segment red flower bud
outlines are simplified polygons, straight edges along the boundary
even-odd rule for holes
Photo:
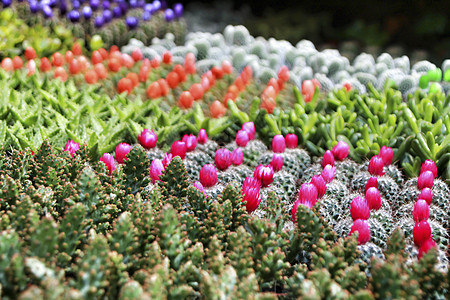
[[[116,148],[115,151],[116,160],[120,163],[124,163],[124,161],[126,158],[126,156],[130,151],[132,147],[129,144],[125,143],[119,143]]]
[[[144,129],[139,136],[138,139],[140,143],[144,148],[148,149],[153,148],[156,146],[157,140],[157,136],[153,131],[153,130]]]
[[[369,224],[364,220],[360,219],[357,219],[353,224],[351,228],[350,234],[351,236],[354,232],[358,232],[358,245],[362,245],[366,243],[370,240],[371,236]]]
[[[429,206],[432,202],[433,194],[431,189],[426,187],[427,188],[423,188],[420,193],[418,199],[422,199],[426,201],[428,204]]]
[[[113,171],[114,171],[116,167],[116,163],[113,156],[112,155],[108,153],[104,153],[100,158],[100,161],[104,163],[105,164],[110,175],[111,175]]]
[[[261,184],[259,180],[253,177],[246,177],[243,184],[242,188],[242,192],[244,196],[242,200],[246,202],[246,208],[249,213],[250,213],[257,209],[261,201],[260,193]]]
[[[159,177],[163,172],[165,168],[164,167],[162,161],[159,159],[155,159],[151,162],[150,173],[150,177],[153,184],[158,180],[160,180]]]
[[[242,125],[242,130],[246,131],[248,134],[249,140],[253,140],[255,137],[255,126],[253,122],[247,122]]]
[[[414,206],[413,213],[413,218],[416,223],[421,222],[419,221],[424,221],[428,220],[429,216],[429,207],[428,203],[424,200],[422,199],[418,199]]]
[[[187,146],[185,142],[179,141],[175,141],[172,145],[171,149],[171,153],[173,157],[178,156],[182,159],[184,159],[186,155],[187,151]]]
[[[293,134],[287,134],[285,140],[286,143],[286,147],[292,149],[297,147],[298,145],[298,139],[297,135]]]
[[[205,129],[201,128],[203,129],[200,129],[197,139],[198,143],[203,144],[205,144],[207,142],[208,138],[207,134]]]
[[[370,187],[365,194],[365,198],[370,209],[373,210],[378,210],[381,206],[382,202],[380,193],[378,189],[374,187]]]
[[[419,175],[418,182],[418,186],[419,190],[421,190],[425,188],[432,188],[434,183],[434,178],[435,178],[432,172],[433,171],[425,171]]]
[[[325,180],[324,179],[321,175],[314,175],[311,180],[311,183],[317,188],[318,192],[318,198],[322,198],[325,194],[327,189]]]
[[[429,159],[427,159],[422,165],[420,172],[420,173],[424,173],[426,171],[431,171],[433,174],[435,179],[437,177],[438,173],[437,167],[434,161]]]
[[[383,159],[379,156],[374,156],[369,160],[368,170],[371,175],[380,176],[384,174],[383,167],[384,167],[384,163]]]
[[[327,165],[326,165],[322,171],[321,175],[325,181],[326,183],[330,183],[334,178],[335,174],[335,167],[329,164]]]
[[[391,164],[393,160],[393,152],[392,148],[386,146],[382,146],[382,147],[379,152],[379,156],[383,159],[384,165],[385,166],[387,166]]]
[[[80,145],[72,140],[68,140],[63,151],[68,151],[73,158],[74,153],[80,149]]]
[[[312,208],[312,203],[306,202],[304,202],[300,199],[294,203],[292,210],[292,221],[295,223],[297,223],[297,214],[298,206],[301,205],[305,206],[309,208]]]
[[[298,198],[302,203],[306,203],[311,204],[311,207],[314,206],[317,201],[318,194],[318,190],[314,184],[310,183],[303,183],[299,191],[299,195]]]
[[[377,177],[372,176],[372,177],[369,178],[365,186],[365,194],[370,187],[374,187],[378,189],[379,186],[378,183]]]
[[[323,168],[327,165],[335,166],[335,159],[333,153],[329,150],[327,150],[324,154],[322,162],[322,166]]]
[[[274,153],[273,158],[270,164],[276,173],[282,169],[283,165],[283,158],[281,154]]]
[[[273,180],[274,172],[272,166],[268,165],[269,166],[260,165],[255,169],[254,173],[254,177],[259,180],[261,181],[262,188],[263,187],[265,187],[272,183],[274,179]]]
[[[215,154],[215,163],[218,169],[221,170],[226,170],[231,164],[231,154],[229,150],[225,148],[221,149],[218,149]]]
[[[350,210],[351,212],[351,216],[354,221],[360,219],[367,220],[370,216],[370,209],[365,199],[361,197],[356,197],[352,200]]]
[[[188,152],[193,151],[194,151],[197,145],[197,140],[196,136],[192,135],[193,134],[187,135],[188,134],[184,135],[182,141],[186,143],[187,150]]]
[[[342,141],[339,141],[337,145],[335,145],[332,151],[333,154],[335,158],[336,159],[340,161],[344,160],[348,155],[349,153],[349,146],[346,142]]]
[[[416,223],[413,229],[413,238],[414,242],[417,247],[421,247],[425,241],[426,241],[431,238],[431,228],[428,222],[426,221],[421,221],[417,223]]]
[[[249,140],[249,137],[247,131],[243,130],[239,130],[236,135],[236,144],[240,147],[244,147],[248,144]]]
[[[423,255],[429,251],[430,249],[435,248],[437,249],[437,245],[436,244],[432,239],[431,236],[429,239],[424,242],[423,242],[422,246],[420,246],[418,253],[418,258],[421,259]]]
[[[203,186],[208,187],[214,186],[217,182],[218,177],[217,175],[217,171],[215,166],[211,164],[207,164],[202,167],[199,177],[200,177],[200,182]]]
[[[278,153],[283,153],[285,150],[285,138],[281,135],[275,135],[273,138],[272,142],[272,146],[273,152]]]
[[[243,152],[241,148],[235,148],[231,154],[231,160],[233,165],[241,165],[243,162]]]

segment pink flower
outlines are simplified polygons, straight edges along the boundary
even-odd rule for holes
[[[248,134],[249,140],[253,140],[255,137],[255,126],[253,122],[247,122],[242,125],[242,130],[246,131]]]
[[[362,245],[366,243],[370,240],[371,236],[369,224],[364,220],[360,219],[357,219],[353,224],[351,228],[350,234],[351,236],[354,232],[358,232],[358,245]]]
[[[240,147],[244,147],[248,144],[249,140],[249,137],[247,132],[243,130],[239,130],[236,135],[236,144]]]
[[[420,172],[420,173],[424,173],[426,171],[431,171],[433,174],[434,178],[436,178],[438,174],[438,172],[436,164],[433,160],[427,159],[422,165]]]
[[[276,173],[282,169],[283,165],[283,158],[281,154],[274,153],[272,160],[270,164]]]
[[[299,191],[298,200],[299,200],[303,203],[307,203],[309,207],[313,207],[317,201],[318,193],[318,191],[315,185],[311,183],[303,183]]]
[[[155,159],[151,162],[150,173],[150,177],[153,184],[156,184],[154,183],[158,180],[162,181],[159,178],[159,176],[163,173],[165,169],[163,164],[161,160],[159,159]]]
[[[217,182],[218,179],[216,167],[211,164],[207,164],[202,167],[202,168],[199,175],[200,179],[200,183],[205,187],[209,187],[214,186]]]
[[[419,221],[424,221],[428,220],[429,216],[429,207],[428,203],[424,200],[422,199],[418,199],[414,206],[413,213],[413,218],[416,223],[421,222]]]
[[[187,151],[189,152],[194,151],[197,145],[197,137],[191,134],[189,135],[184,135],[182,141],[186,143]]]
[[[378,189],[374,187],[370,187],[366,192],[365,194],[365,198],[370,209],[373,210],[378,210],[381,206],[382,202],[380,193]]]
[[[333,154],[335,158],[336,159],[340,161],[344,160],[348,155],[349,153],[349,146],[346,142],[342,141],[339,141],[337,145],[335,145],[332,151]]]
[[[215,163],[218,169],[221,170],[226,170],[231,164],[231,154],[229,150],[225,148],[221,148],[223,149],[218,149],[215,154]]]
[[[63,151],[68,151],[72,157],[74,156],[75,152],[79,150],[80,149],[80,145],[72,140],[68,140]]]
[[[201,128],[203,129],[200,129],[197,139],[198,143],[203,144],[204,144],[208,141],[208,137],[205,129]]]
[[[414,242],[417,247],[421,247],[425,241],[426,241],[431,238],[431,228],[428,222],[426,221],[421,221],[417,223],[416,223],[413,229],[413,238]]]
[[[237,148],[233,150],[231,154],[231,161],[233,165],[241,165],[243,162],[243,152],[241,148]]]
[[[202,195],[206,195],[206,193],[203,186],[199,181],[195,181],[193,185],[196,188],[201,192],[204,194]]]
[[[149,129],[144,129],[139,136],[138,139],[140,143],[144,148],[148,149],[153,148],[156,146],[157,140],[157,135],[152,131],[154,130],[149,131]]]
[[[437,245],[436,244],[432,239],[431,237],[424,242],[423,242],[422,246],[420,246],[418,253],[418,258],[421,259],[423,255],[429,251],[429,250],[433,248],[437,249]]]
[[[374,187],[378,189],[379,186],[378,183],[377,177],[372,176],[372,177],[369,178],[365,186],[365,194],[370,187]]]
[[[435,178],[432,172],[433,171],[425,171],[419,175],[418,182],[418,186],[419,190],[421,190],[425,188],[432,188],[434,183],[434,178]]]
[[[261,185],[260,181],[255,178],[251,177],[246,177],[243,184],[242,188],[242,192],[244,196],[242,200],[246,202],[245,206],[246,205],[247,212],[251,213],[252,212],[257,209],[261,201],[260,191]]]
[[[292,210],[292,221],[295,223],[297,223],[297,211],[299,206],[301,205],[305,206],[309,208],[312,208],[312,203],[306,202],[302,201],[304,200],[298,199],[294,204]]]
[[[187,146],[185,142],[179,141],[175,141],[172,145],[171,149],[171,153],[173,157],[178,156],[182,159],[184,159],[186,155],[187,151]]]
[[[164,170],[171,161],[173,157],[171,153],[167,154],[166,152],[164,155],[163,161],[162,159],[162,163],[164,167]]]
[[[426,201],[428,204],[429,206],[432,202],[433,194],[431,189],[427,187],[425,188],[423,188],[420,193],[418,199],[422,199]]]
[[[321,175],[325,181],[326,183],[330,183],[334,178],[335,174],[335,167],[329,164],[325,166],[325,167],[322,171]]]
[[[297,147],[298,145],[298,139],[297,135],[293,134],[287,134],[285,140],[286,143],[286,147],[292,149]]]
[[[334,166],[335,164],[335,159],[333,153],[329,150],[327,150],[324,154],[322,162],[322,167],[326,167],[324,166],[329,165]]]
[[[126,159],[127,154],[131,151],[132,147],[129,144],[125,143],[119,143],[116,148],[115,151],[116,160],[120,163],[123,164]]]
[[[361,197],[356,197],[352,200],[350,209],[351,213],[351,216],[354,221],[360,219],[366,220],[369,218],[370,214],[370,209],[365,199]]]
[[[113,156],[112,155],[108,153],[104,153],[100,158],[100,161],[104,163],[105,164],[110,175],[111,175],[113,171],[114,171],[116,167],[116,163]]]
[[[383,159],[379,156],[374,156],[369,160],[368,170],[371,175],[380,176],[384,174],[383,167],[384,167],[384,163]]]
[[[325,180],[324,179],[321,175],[314,175],[311,180],[310,182],[317,188],[318,192],[318,198],[322,198],[325,194],[327,189]]]
[[[391,164],[393,160],[393,152],[392,148],[386,146],[382,146],[382,147],[380,150],[378,155],[381,157],[384,163],[384,166],[387,166]]]
[[[254,177],[259,180],[261,181],[262,188],[267,186],[271,183],[273,182],[274,171],[271,165],[266,166],[261,164],[255,169],[254,173]]]
[[[273,138],[272,142],[272,146],[273,152],[278,153],[283,153],[285,150],[285,138],[281,135],[275,135]]]

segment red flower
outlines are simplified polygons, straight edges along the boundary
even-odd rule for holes
[[[249,136],[247,132],[248,131],[243,130],[239,130],[236,135],[236,142],[239,147],[244,147],[248,144],[249,140]]]
[[[321,175],[314,175],[311,180],[311,183],[314,184],[318,191],[318,198],[322,198],[325,194],[327,189],[325,180],[324,179]]]
[[[370,187],[374,187],[378,189],[379,185],[378,186],[378,181],[376,177],[372,176],[373,177],[370,177],[365,185],[365,194]]]
[[[172,151],[170,151],[173,156],[173,157],[178,156],[182,159],[184,159],[186,155],[187,151],[187,146],[185,142],[179,141],[175,141],[172,145],[171,150]]]
[[[198,134],[197,140],[199,142],[197,143],[204,144],[208,141],[208,137],[205,129],[201,128]]]
[[[187,135],[184,135],[182,141],[186,143],[187,150],[188,152],[193,151],[194,151],[197,145],[197,140],[196,136],[191,134],[189,135],[185,134]]]
[[[335,158],[336,159],[340,161],[344,160],[348,155],[349,153],[349,146],[346,142],[342,141],[339,141],[337,145],[335,145],[332,151],[333,154]]]
[[[424,221],[428,220],[429,216],[429,207],[428,203],[424,200],[422,199],[418,199],[414,206],[413,213],[413,218],[416,223],[421,222],[419,221]]]
[[[436,244],[432,239],[431,237],[424,242],[423,242],[422,246],[420,246],[418,254],[418,258],[421,259],[423,255],[429,251],[430,249],[435,248],[437,249],[437,245]]]
[[[413,229],[413,239],[416,246],[421,247],[424,243],[426,241],[431,238],[431,228],[428,222],[426,221],[421,221],[417,223],[416,223]]]
[[[241,148],[237,148],[233,150],[231,154],[231,160],[233,165],[241,165],[243,162],[243,152]]]
[[[276,173],[282,169],[283,165],[283,158],[281,154],[274,153],[272,160],[270,164]]]
[[[113,156],[112,155],[108,153],[104,153],[100,158],[100,161],[104,163],[105,164],[110,175],[111,175],[113,171],[114,171],[116,167],[116,163]]]
[[[354,221],[360,219],[366,220],[369,218],[370,214],[370,209],[365,199],[361,197],[356,197],[352,200],[350,209],[351,213],[351,216]]]
[[[281,135],[275,135],[273,138],[272,142],[272,146],[273,152],[278,153],[283,153],[285,150],[285,138]]]
[[[334,179],[335,173],[335,167],[329,164],[327,165],[326,165],[322,171],[321,175],[326,182],[329,183]]]
[[[140,143],[144,148],[148,149],[153,148],[156,146],[157,140],[157,136],[153,131],[153,130],[144,129],[139,136],[138,139]]]
[[[379,156],[374,156],[369,160],[368,170],[371,175],[380,176],[384,174],[383,167],[384,167],[384,163],[383,159]]]
[[[380,193],[378,189],[374,187],[370,187],[366,192],[365,194],[365,198],[370,209],[373,210],[378,210],[381,206],[382,202]]]
[[[300,187],[298,199],[299,200],[303,203],[307,203],[309,207],[313,207],[317,201],[318,195],[318,190],[314,184],[312,183],[303,183],[301,187]]]
[[[200,178],[200,182],[203,186],[208,187],[214,186],[217,182],[218,179],[216,167],[211,164],[207,164],[202,167],[199,177]]]
[[[77,150],[78,151],[80,149],[80,145],[72,140],[68,140],[63,151],[69,151],[70,154],[73,158],[73,156]]]
[[[419,190],[421,190],[425,188],[429,188],[431,189],[433,187],[434,179],[435,178],[433,172],[431,171],[425,171],[419,175],[418,182],[418,186]]]
[[[298,139],[297,135],[293,134],[287,134],[285,138],[286,146],[288,148],[292,149],[297,147],[298,145]]]
[[[425,160],[425,161],[422,165],[420,172],[421,174],[425,172],[426,171],[431,171],[433,174],[434,178],[436,178],[438,174],[437,166],[433,160],[427,159],[429,160]]]
[[[358,232],[358,245],[362,245],[366,243],[370,240],[371,236],[369,224],[364,220],[360,219],[357,219],[353,224],[351,228],[350,234],[351,236],[354,232]]]
[[[163,172],[165,169],[160,159],[154,159],[151,164],[150,171],[150,175],[152,183],[155,184],[155,182],[159,180],[160,181],[159,177]]]
[[[246,131],[248,134],[249,140],[253,140],[255,137],[255,126],[253,122],[247,122],[242,125],[242,130]]]
[[[418,199],[422,199],[426,201],[428,204],[429,206],[432,202],[433,194],[431,189],[426,187],[427,188],[423,188],[420,193]]]
[[[261,164],[255,169],[254,174],[254,178],[255,178],[261,181],[262,188],[267,186],[273,182],[274,171],[272,167],[273,166],[267,165],[269,166],[265,166]]]
[[[382,147],[379,152],[379,156],[383,159],[385,167],[391,164],[393,160],[393,152],[392,148],[386,146],[382,146]]]
[[[120,163],[122,164],[126,160],[126,156],[130,151],[132,147],[129,144],[125,143],[119,143],[116,148],[115,151],[116,160]]]
[[[231,154],[229,150],[225,148],[221,148],[223,149],[218,149],[215,154],[215,163],[218,169],[221,170],[226,170],[231,164]]]
[[[327,165],[335,166],[335,159],[333,153],[329,150],[327,150],[324,154],[322,162],[322,166],[323,168]]]
[[[259,191],[260,193],[261,184],[259,180],[253,177],[246,177],[243,184],[242,188],[242,192],[244,196],[242,200],[246,202],[246,208],[249,213],[250,213],[257,209],[261,201],[261,197]]]

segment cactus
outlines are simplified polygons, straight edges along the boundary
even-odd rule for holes
[[[133,147],[127,155],[124,166],[123,171],[125,176],[124,185],[127,194],[135,194],[143,190],[143,189],[150,181],[148,176],[150,167],[150,162],[145,151],[142,146],[138,145]]]

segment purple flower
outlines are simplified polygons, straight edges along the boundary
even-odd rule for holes
[[[82,10],[83,15],[85,19],[90,19],[92,16],[92,9],[88,6],[84,6]]]
[[[134,29],[139,25],[139,21],[138,18],[130,16],[126,18],[126,25],[127,25],[129,29]]]
[[[170,22],[174,20],[175,16],[175,15],[172,9],[168,8],[170,9],[166,9],[164,15],[165,13],[165,20],[168,22]]]
[[[183,13],[183,5],[180,3],[176,3],[178,4],[175,4],[173,9],[176,17],[178,18],[182,17]]]

